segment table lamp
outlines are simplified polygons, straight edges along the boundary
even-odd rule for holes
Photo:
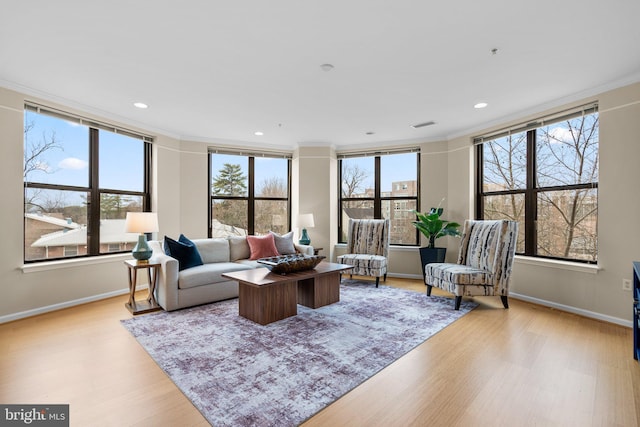
[[[308,227],[310,228],[314,227],[314,219],[313,214],[302,214],[298,216],[298,227],[302,228],[301,235],[299,242],[299,244],[304,245],[310,245],[311,242],[306,228]]]
[[[137,260],[141,262],[148,262],[152,254],[152,250],[149,246],[146,239],[146,233],[156,232],[159,231],[157,214],[152,212],[127,212],[125,224],[125,232],[134,233],[139,233],[138,241],[132,252],[132,256]]]

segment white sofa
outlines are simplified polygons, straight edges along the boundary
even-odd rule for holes
[[[165,311],[170,311],[202,304],[238,297],[238,285],[236,281],[227,279],[221,276],[224,273],[262,267],[257,261],[249,260],[250,252],[246,237],[231,236],[227,238],[203,239],[193,239],[204,264],[198,266],[179,271],[179,264],[177,259],[165,254],[162,241],[150,241],[149,245],[153,251],[152,259],[160,261],[161,265],[156,290],[156,299]],[[312,246],[294,244],[297,251],[307,255],[313,255],[314,251]]]

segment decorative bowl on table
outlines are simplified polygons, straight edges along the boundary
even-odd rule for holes
[[[257,260],[258,263],[263,265],[269,269],[272,272],[276,274],[284,274],[313,269],[326,257],[324,256],[314,255],[312,256],[300,254],[293,254],[291,255],[284,255],[273,257],[261,258]]]

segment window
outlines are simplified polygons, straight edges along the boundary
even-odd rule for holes
[[[339,181],[341,186],[340,199],[339,242],[346,242],[348,221],[351,218],[356,219],[373,218],[390,220],[390,243],[396,245],[417,245],[419,241],[418,230],[411,224],[415,217],[412,210],[419,210],[419,153],[416,149],[391,153],[379,153],[348,155],[339,155]]]
[[[137,241],[137,235],[123,232],[126,212],[147,210],[150,205],[149,179],[150,175],[151,138],[34,104],[25,104],[24,143],[24,261],[29,262],[110,253],[118,246],[118,251],[131,250]]]
[[[597,259],[597,213],[599,118],[596,104],[565,113],[560,117],[549,118],[481,138],[476,138],[477,148],[478,181],[477,218],[515,220],[519,222],[517,252],[524,255],[596,263]]]
[[[290,231],[290,173],[291,161],[288,155],[273,157],[261,154],[239,154],[220,152],[212,152],[209,159],[210,181],[210,237],[223,237],[231,235],[261,235],[272,231],[282,234]]]
[[[78,247],[76,246],[64,246],[64,256],[67,257],[74,256],[78,255]]]

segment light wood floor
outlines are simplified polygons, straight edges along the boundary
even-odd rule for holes
[[[475,298],[481,305],[307,421],[303,427],[323,426],[637,426],[640,421],[640,365],[632,358],[632,335],[630,329],[584,318],[511,299],[510,310],[502,310],[499,298]],[[69,403],[71,426],[204,426],[208,423],[118,321],[131,316],[123,305],[127,298],[123,296],[0,325],[0,403]],[[388,279],[387,284],[424,292],[424,285],[418,280]]]

